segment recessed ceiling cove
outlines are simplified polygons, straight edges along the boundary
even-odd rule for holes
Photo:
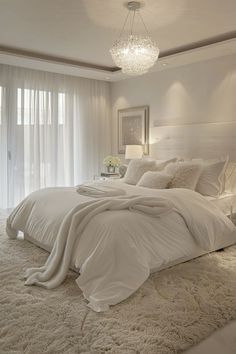
[[[110,55],[109,50],[122,26],[124,18],[127,12],[124,1],[118,0],[15,0],[0,0],[0,48],[9,47],[14,53],[14,49],[21,50],[43,55],[68,59],[85,65],[90,64],[103,68],[114,68],[114,64]],[[180,0],[176,1],[170,0],[140,0],[145,5],[142,9],[142,15],[152,37],[158,44],[160,51],[160,57],[166,52],[195,43],[222,36],[226,38],[236,32],[236,0]],[[144,30],[140,24],[140,31]]]

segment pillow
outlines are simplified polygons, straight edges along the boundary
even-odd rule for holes
[[[123,181],[124,182],[128,184],[133,184],[133,185],[137,184],[140,179],[145,172],[150,171],[158,171],[163,170],[166,166],[168,164],[173,161],[173,159],[165,161],[159,162],[158,162],[154,160],[136,159],[138,160],[131,160],[129,164],[124,178]]]
[[[176,162],[178,160],[175,156],[175,158],[173,158],[166,160],[155,160],[156,164],[156,170],[159,171],[164,169],[168,164]]]
[[[195,190],[203,195],[207,195],[210,196],[217,197],[222,194],[225,188],[225,172],[228,162],[228,158],[225,160],[212,163],[204,163],[203,165],[203,169],[199,179]]]
[[[147,171],[149,172],[144,173],[137,185],[140,186],[150,188],[160,189],[164,189],[167,188],[168,183],[172,180],[172,176],[170,175],[169,175],[163,171],[159,172],[151,171]]]
[[[236,193],[236,163],[228,163],[227,168],[226,166],[225,177],[225,192],[232,193]]]
[[[142,160],[136,159],[138,160],[131,160],[129,164],[123,181],[126,183],[135,185],[137,183],[144,173],[150,170],[154,170],[155,168],[155,161]]]
[[[184,188],[194,190],[197,184],[199,178],[202,171],[202,165],[198,163],[188,162],[177,162],[179,163],[174,163],[167,166],[165,170],[167,174],[174,176],[169,184],[169,188]]]

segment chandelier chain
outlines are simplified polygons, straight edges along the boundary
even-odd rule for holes
[[[126,24],[130,15],[130,11],[128,9],[128,12],[122,28],[122,29],[119,34],[118,40],[120,40],[124,32]]]
[[[149,30],[148,32],[147,26],[146,26],[142,16],[139,10],[137,12],[140,18],[145,29],[148,36],[150,37]]]
[[[131,26],[131,32],[130,32],[132,36],[133,34],[134,20],[135,20],[136,10],[134,10],[133,13],[132,21]]]
[[[127,15],[122,28],[119,34],[118,39],[119,40],[122,36],[125,30],[125,28],[129,18],[130,16],[130,34],[133,35],[133,31],[135,19],[136,13],[138,14],[140,18],[144,28],[148,36],[150,37],[150,35],[146,25],[140,12],[139,9],[132,10],[133,11],[133,15],[132,20],[130,14],[131,14],[131,10],[129,10],[128,11]]]

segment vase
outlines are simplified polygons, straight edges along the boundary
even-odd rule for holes
[[[115,166],[107,166],[107,172],[110,173],[115,173]]]

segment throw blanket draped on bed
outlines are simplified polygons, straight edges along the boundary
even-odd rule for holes
[[[101,184],[103,183],[92,183],[88,184],[78,185],[77,192],[82,195],[91,197],[96,198],[100,198],[118,196],[125,195],[126,193],[123,189],[106,185]]]
[[[70,265],[71,257],[75,241],[81,234],[92,217],[106,210],[121,210],[128,209],[134,212],[141,212],[156,217],[169,212],[173,209],[173,205],[169,202],[162,198],[142,197],[134,197],[130,197],[111,199],[102,199],[95,202],[94,201],[85,203],[77,206],[66,216],[61,226],[55,243],[52,251],[45,265],[39,268],[31,268],[27,270],[25,276],[26,280],[25,284],[30,285],[35,284],[50,289],[59,286],[65,278]]]

